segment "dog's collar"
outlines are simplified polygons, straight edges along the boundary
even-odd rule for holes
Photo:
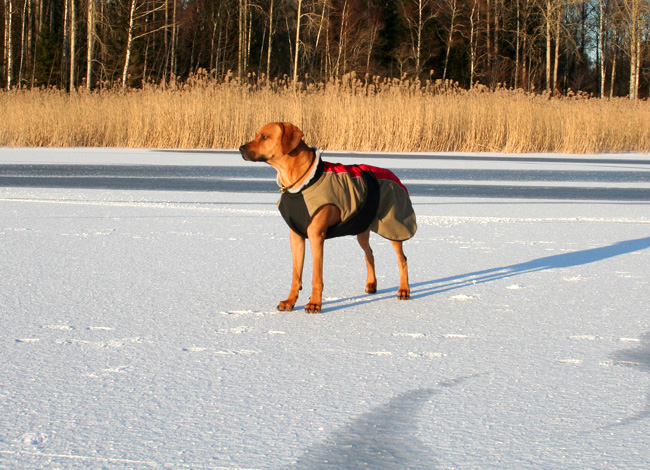
[[[314,157],[306,172],[301,176],[292,184],[288,186],[285,186],[281,183],[279,174],[277,177],[277,183],[280,188],[280,192],[283,194],[288,192],[291,193],[298,193],[307,187],[312,181],[320,166],[320,163],[322,151],[314,147],[312,149],[314,152]],[[296,185],[304,176],[308,176],[301,185],[297,186]]]

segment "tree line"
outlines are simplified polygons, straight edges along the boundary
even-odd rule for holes
[[[167,0],[2,0],[2,60],[0,84],[5,90],[15,87],[55,87],[65,89],[127,88],[185,80],[206,75],[218,81],[235,80],[254,86],[273,84],[280,86],[339,80],[353,73],[365,80],[382,77],[456,84],[468,88],[480,84],[492,88],[502,86],[558,95],[581,91],[602,97],[627,96],[632,100],[650,95],[650,0]]]

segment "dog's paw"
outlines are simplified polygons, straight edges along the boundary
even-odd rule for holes
[[[310,302],[305,307],[305,312],[308,313],[320,313],[321,311],[321,304],[318,304]]]
[[[399,300],[409,300],[410,298],[410,291],[405,289],[400,289],[398,292],[397,296]]]
[[[288,299],[283,301],[282,301],[278,304],[277,309],[281,311],[292,311],[295,304],[295,300],[292,300]]]
[[[373,294],[377,292],[377,284],[375,283],[368,283],[366,286],[365,292],[371,294]]]

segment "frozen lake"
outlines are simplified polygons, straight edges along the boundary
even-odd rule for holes
[[[397,267],[390,243],[372,235],[380,287],[376,295],[366,295],[363,253],[353,238],[329,240],[325,249],[325,299],[322,315],[304,315],[305,292],[293,313],[277,312],[274,306],[288,294],[291,272],[288,231],[277,211],[272,169],[243,161],[235,152],[178,152],[102,149],[0,149],[0,469],[360,469],[647,469],[650,465],[647,437],[650,412],[650,216],[648,155],[570,157],[453,156],[414,158],[332,153],[327,160],[368,163],[393,169],[411,189],[420,230],[404,247],[410,264],[412,301],[396,301]],[[454,195],[431,191],[464,187],[495,192],[490,196],[466,192]],[[165,187],[167,177],[181,186]],[[309,255],[304,276],[311,277]]]

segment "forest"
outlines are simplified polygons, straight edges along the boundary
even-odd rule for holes
[[[0,85],[3,89],[49,87],[65,90],[126,89],[190,80],[204,75],[217,82],[236,81],[250,87],[270,86],[282,87],[339,81],[353,75],[361,80],[396,79],[425,84],[438,83],[469,89],[478,85],[494,89],[501,87],[557,96],[580,92],[596,97],[647,98],[650,93],[650,0],[176,0],[2,0],[2,57]]]

